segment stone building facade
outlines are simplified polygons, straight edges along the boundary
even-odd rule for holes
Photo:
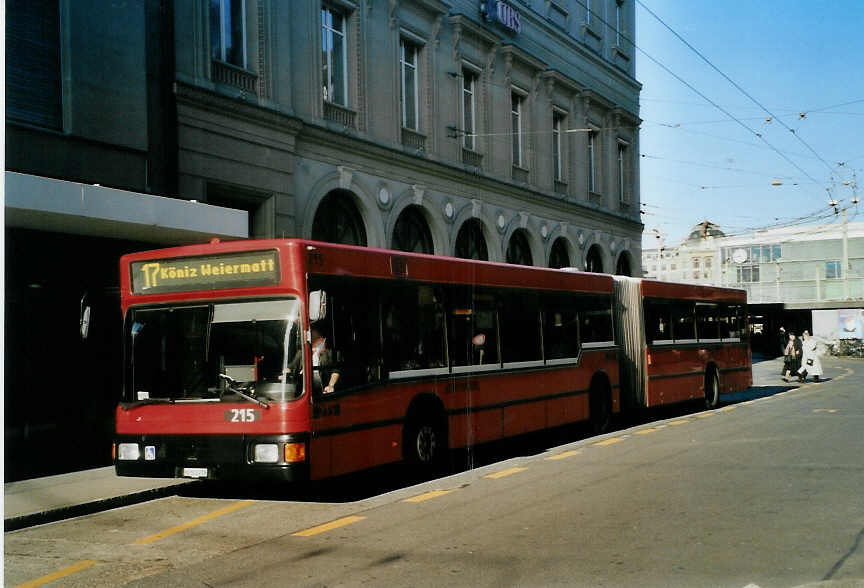
[[[15,389],[5,405],[7,454],[22,457],[6,466],[7,480],[105,463],[120,380],[121,353],[117,258],[130,251],[221,239],[299,237],[526,264],[639,274],[641,226],[639,214],[639,83],[634,79],[634,0],[175,0],[7,0],[5,213],[6,223],[6,389]],[[29,401],[44,391],[45,347],[64,350],[51,364],[54,373],[76,374],[48,406]],[[60,442],[77,437],[80,451],[49,463],[39,457]],[[78,338],[78,312],[84,295],[93,307],[89,340]]]
[[[425,0],[299,1],[224,1],[178,3],[175,8],[178,186],[183,197],[249,211],[252,236],[296,236],[536,265],[564,265],[627,273],[638,272],[640,235],[638,179],[638,95],[632,46],[634,3],[609,0],[592,3],[593,21],[579,2],[535,0],[496,2]],[[246,27],[226,33],[218,18],[242,19]],[[500,4],[518,23],[518,29],[496,20]],[[622,29],[616,38],[615,17]]]

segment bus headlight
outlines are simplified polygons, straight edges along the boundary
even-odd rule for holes
[[[254,461],[260,463],[277,463],[279,459],[279,446],[276,444],[256,444],[254,447]]]
[[[120,443],[118,446],[118,460],[138,460],[140,457],[140,446],[136,443]]]

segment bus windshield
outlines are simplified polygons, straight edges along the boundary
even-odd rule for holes
[[[127,361],[126,400],[130,402],[160,400],[181,401],[243,401],[237,390],[265,401],[283,401],[298,398],[302,393],[302,345],[299,301],[294,298],[275,301],[262,301],[138,309],[131,310],[126,322],[125,344]]]

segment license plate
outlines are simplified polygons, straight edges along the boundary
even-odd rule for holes
[[[183,468],[182,473],[182,477],[193,478],[206,478],[208,475],[208,468],[196,468]]]

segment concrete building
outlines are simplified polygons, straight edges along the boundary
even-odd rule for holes
[[[755,338],[754,347],[759,348],[762,339],[769,342],[781,325],[798,333],[805,329],[812,330],[815,324],[813,312],[864,308],[864,222],[844,222],[849,211],[843,211],[834,223],[759,230],[752,233],[728,236],[717,226],[707,220],[700,223],[680,245],[643,249],[644,275],[655,279],[741,288],[747,290]],[[822,313],[818,325],[840,325],[840,321],[826,316]],[[844,336],[839,332],[830,332],[821,327],[820,334],[828,338]]]
[[[117,257],[128,251],[224,238],[301,237],[499,261],[640,274],[638,102],[641,85],[634,79],[634,1],[618,0],[570,0],[131,0],[125,1],[7,0],[6,297],[6,454],[23,456],[5,469],[9,478],[105,462],[120,374],[119,308],[116,299]],[[84,294],[95,306],[90,339],[84,344],[77,337],[78,308]],[[57,442],[88,431],[74,455],[42,459]],[[32,403],[51,387],[52,403]],[[60,383],[44,375],[67,373]]]

